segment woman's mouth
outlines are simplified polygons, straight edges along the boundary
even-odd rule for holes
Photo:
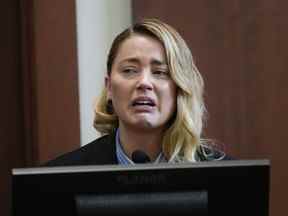
[[[143,112],[149,112],[153,110],[153,109],[156,105],[155,101],[151,98],[147,97],[139,97],[135,99],[132,102],[132,107],[136,109],[136,111]]]
[[[138,106],[148,106],[152,107],[156,106],[156,105],[155,101],[151,98],[147,97],[139,97],[137,98],[132,101],[132,105],[133,107]]]

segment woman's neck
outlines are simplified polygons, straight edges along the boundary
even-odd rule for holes
[[[163,130],[160,131],[156,129],[148,131],[132,129],[127,129],[129,128],[120,125],[119,130],[120,139],[122,147],[125,153],[131,158],[132,153],[136,150],[140,150],[146,153],[153,162],[158,156],[161,151],[162,147]]]

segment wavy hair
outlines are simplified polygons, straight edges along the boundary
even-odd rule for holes
[[[205,144],[205,140],[201,138],[204,118],[206,112],[203,98],[204,84],[203,79],[196,66],[189,48],[184,40],[174,28],[159,20],[155,19],[146,19],[135,24],[118,35],[113,42],[107,60],[107,72],[110,77],[112,65],[115,59],[121,44],[128,38],[136,34],[148,35],[158,40],[163,45],[165,52],[167,61],[171,76],[177,87],[177,111],[170,121],[162,141],[162,151],[169,162],[191,161],[195,161],[196,154]],[[112,103],[107,98],[107,91],[105,87],[96,105],[95,112],[94,127],[102,134],[109,134],[118,127],[118,117],[113,111]]]

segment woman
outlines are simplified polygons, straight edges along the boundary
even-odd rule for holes
[[[189,48],[177,31],[170,26],[156,19],[147,19],[135,24],[118,35],[112,44],[107,61],[107,74],[105,78],[105,87],[95,109],[94,127],[104,135],[91,143],[86,145],[79,149],[61,156],[54,160],[47,163],[47,165],[77,165],[100,164],[133,164],[139,160],[143,162],[150,161],[155,163],[162,162],[190,162],[206,160],[225,159],[224,153],[216,151],[202,139],[203,120],[205,116],[205,108],[203,100],[203,80],[194,62]],[[135,152],[143,152],[137,155]]]

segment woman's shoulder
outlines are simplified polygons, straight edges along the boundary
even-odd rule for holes
[[[115,135],[111,134],[109,135],[105,135],[101,137],[96,139],[89,143],[81,147],[74,150],[61,155],[43,164],[45,166],[63,166],[84,165],[88,165],[109,164],[113,164],[115,161],[114,154],[115,156],[115,145],[114,136]]]

